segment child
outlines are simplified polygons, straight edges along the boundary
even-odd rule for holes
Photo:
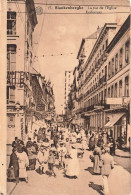
[[[52,150],[49,151],[48,163],[48,167],[50,172],[50,176],[53,174],[54,177],[56,177],[56,173],[55,175],[54,170],[55,158]]]

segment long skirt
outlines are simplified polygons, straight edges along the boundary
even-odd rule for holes
[[[19,178],[27,178],[27,173],[25,163],[21,162],[19,164]]]
[[[100,160],[99,155],[94,155],[94,164],[93,162],[94,173],[99,174],[100,174],[100,169],[99,164],[100,166]]]
[[[79,163],[78,159],[69,159],[67,167],[66,175],[69,176],[79,176]]]
[[[37,159],[29,159],[29,167],[31,170],[35,170],[36,160]]]

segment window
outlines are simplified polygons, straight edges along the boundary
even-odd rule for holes
[[[115,73],[117,73],[118,69],[118,54],[116,54],[115,59]]]
[[[119,67],[121,70],[123,63],[123,49],[121,47],[120,51],[119,62]]]
[[[129,97],[129,77],[127,77],[129,76],[125,77],[125,96],[128,97]]]
[[[108,45],[108,38],[106,41],[106,49]]]
[[[108,96],[110,99],[110,86],[108,89]]]
[[[7,117],[8,122],[8,126],[10,127],[13,126],[11,127],[15,126],[15,116],[13,115],[11,115]]]
[[[110,79],[111,75],[111,63],[109,61],[108,68],[108,76]]]
[[[111,89],[111,98],[115,97],[114,96],[114,88],[112,84]]]
[[[105,88],[104,93],[104,99],[106,99],[107,91]]]
[[[128,64],[130,59],[130,44],[129,40],[128,40],[125,45],[125,60],[126,64]]]
[[[7,35],[16,35],[16,12],[7,12]]]
[[[120,80],[119,83],[119,97],[122,97],[122,80]]]
[[[12,87],[7,87],[7,99],[8,103],[15,103],[15,87],[10,86]]]
[[[115,86],[114,97],[117,98],[117,83],[115,83]]]
[[[16,70],[16,45],[7,45],[7,70],[12,71]]]
[[[112,60],[112,77],[114,74],[114,57]]]

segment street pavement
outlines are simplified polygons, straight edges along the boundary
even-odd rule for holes
[[[63,195],[103,195],[101,185],[103,185],[102,175],[93,175],[93,168],[92,170],[93,165],[88,156],[92,153],[86,150],[83,159],[79,159],[80,165],[80,174],[78,179],[71,179],[64,177],[63,170],[58,170],[56,167],[55,170],[57,176],[56,178],[52,177],[50,177],[47,175],[40,175],[35,171],[28,171],[29,183],[25,183],[24,181],[20,181],[18,185],[16,185],[12,182],[8,182],[7,187],[8,188],[7,193],[9,195]],[[129,195],[131,191],[131,189],[130,185],[131,177],[130,173],[122,167],[115,163],[115,166],[111,173],[109,177],[109,183],[110,195]]]

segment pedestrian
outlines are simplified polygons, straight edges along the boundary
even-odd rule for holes
[[[12,147],[15,148],[19,147],[18,146],[18,141],[19,141],[18,137],[15,137],[15,139],[12,143]]]
[[[56,175],[54,171],[55,157],[52,150],[49,151],[48,163],[48,167],[50,174],[51,177],[52,173],[55,178],[56,176]]]
[[[28,178],[26,169],[29,165],[29,160],[27,155],[25,151],[23,149],[22,151],[17,153],[19,165],[19,178],[24,178],[26,182],[27,184],[28,182]]]
[[[46,143],[44,143],[40,146],[40,150],[39,150],[37,158],[39,163],[39,172],[40,174],[44,174],[46,171],[46,169],[47,165],[46,167],[47,163],[49,154],[48,146],[49,144],[45,142]],[[44,170],[45,168],[45,172]]]
[[[67,152],[64,142],[63,144],[62,141],[57,149],[58,154],[59,158],[59,168],[65,168],[65,156]]]
[[[37,155],[35,147],[33,145],[29,147],[27,147],[27,152],[29,160],[29,169],[31,170],[35,170],[36,160],[36,153]]]
[[[109,154],[110,150],[108,147],[105,147],[104,150],[104,152],[101,156],[100,169],[101,167],[101,173],[103,180],[104,190],[103,188],[104,194],[105,195],[109,195],[109,192],[108,179],[112,169],[114,168],[114,164],[113,157]]]
[[[19,181],[19,166],[17,154],[17,149],[15,146],[12,151],[12,153],[10,157],[10,159],[9,168],[13,168],[14,172],[15,180],[16,178],[16,183],[20,182]]]
[[[44,172],[44,147],[45,146],[41,145],[39,150],[37,158],[39,165],[39,174],[43,174]]]
[[[115,155],[115,148],[116,146],[115,141],[112,137],[111,139],[110,146],[110,153],[111,155]]]
[[[26,143],[26,148],[31,147],[33,144],[30,137],[29,139],[28,137],[27,145]]]
[[[89,150],[92,151],[94,150],[95,146],[95,140],[94,133],[93,133],[89,140]]]
[[[70,157],[68,160],[68,164],[66,166],[66,170],[65,175],[70,178],[75,178],[76,179],[79,175],[79,162],[77,156],[77,149],[72,146],[72,147],[69,153]]]
[[[100,147],[100,146],[98,143],[95,147],[93,154],[94,155],[93,166],[94,174],[100,174],[100,166],[99,168],[100,163],[101,153],[102,153]]]

